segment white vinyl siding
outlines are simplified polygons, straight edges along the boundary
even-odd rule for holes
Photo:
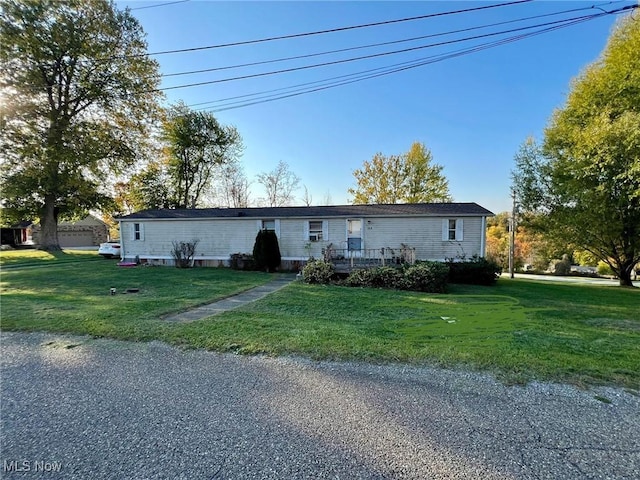
[[[205,258],[227,260],[232,253],[252,253],[257,231],[263,227],[262,219],[250,218],[226,218],[170,220],[164,219],[145,219],[143,223],[133,220],[121,220],[121,237],[134,240],[135,224],[139,224],[141,240],[124,242],[123,256],[132,260],[137,254],[142,258],[171,258],[172,241],[199,241],[195,258]],[[447,239],[449,230],[448,217],[411,217],[364,217],[361,222],[363,245],[367,250],[384,248],[399,249],[404,245],[416,249],[416,258],[427,260],[441,260],[465,256],[482,255],[482,217],[456,218],[456,235],[462,240],[442,241],[442,224],[446,221]],[[346,217],[320,219],[308,218],[291,218],[273,219],[282,257],[293,259],[321,258],[323,248],[330,244],[336,249],[347,249],[347,234]],[[309,241],[310,226],[317,226],[318,221],[322,222],[322,239],[315,242]]]
[[[403,218],[370,218],[366,219],[363,233],[366,238],[366,249],[373,249],[387,248],[399,249],[403,243],[408,247],[416,249],[416,258],[424,260],[442,260],[464,256],[483,255],[480,250],[481,242],[481,217],[464,217],[464,241],[443,241],[442,234],[443,219],[436,217],[405,217]]]

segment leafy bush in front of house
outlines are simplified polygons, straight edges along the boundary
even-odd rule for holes
[[[463,283],[481,285],[493,285],[503,270],[496,262],[474,256],[471,260],[457,262],[451,261],[447,263],[428,261],[419,261],[412,265],[404,265],[399,268],[388,266],[382,266],[371,268],[362,268],[354,270],[340,284],[352,287],[367,287],[406,290],[433,293],[446,293],[448,283]],[[315,272],[323,268],[327,268],[331,265],[323,261],[312,261],[308,271],[311,281],[304,279],[309,283],[328,283],[333,274],[325,273],[322,279],[315,280],[320,276]],[[303,269],[303,275],[307,275]]]
[[[494,285],[502,272],[502,267],[494,261],[475,256],[468,260],[459,262],[451,261],[448,262],[449,272],[449,283],[482,285]]]
[[[380,288],[400,288],[403,283],[403,273],[401,269],[388,266],[382,266],[371,269],[370,286]]]
[[[190,242],[180,241],[172,241],[172,248],[171,253],[174,263],[177,268],[191,268],[193,265],[193,261],[195,254],[195,250],[200,240],[195,239]]]
[[[302,269],[303,282],[311,284],[329,284],[334,274],[334,267],[331,263],[321,260],[310,259]]]
[[[347,286],[386,288],[390,288],[435,293],[442,293],[446,291],[446,284],[448,273],[448,269],[446,265],[438,262],[421,262],[414,265],[398,268],[383,266],[367,269],[358,269],[353,271],[342,283]]]
[[[281,256],[277,236],[274,231],[265,229],[259,231],[256,237],[253,252],[253,256],[258,270],[264,270],[272,272],[281,264]]]
[[[347,278],[342,281],[343,285],[353,287],[372,287],[372,269],[360,268],[351,271]]]
[[[424,261],[405,267],[403,273],[401,282],[397,287],[406,290],[434,293],[445,293],[447,290],[447,281],[449,273],[449,269],[447,265],[439,262]]]
[[[345,279],[343,283],[348,286],[363,287],[386,288],[398,288],[402,282],[403,274],[401,270],[397,268],[386,266],[373,267],[375,268],[353,270],[349,276]]]

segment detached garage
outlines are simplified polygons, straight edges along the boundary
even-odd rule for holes
[[[97,246],[108,240],[108,228],[106,223],[91,215],[80,220],[72,222],[67,221],[58,223],[58,235],[59,243],[62,248],[87,247]],[[38,244],[38,239],[40,227],[39,225],[34,228],[34,242]]]
[[[80,230],[76,231],[70,230],[68,231],[59,231],[58,235],[60,246],[64,248],[92,246],[95,245],[93,232],[90,230]]]

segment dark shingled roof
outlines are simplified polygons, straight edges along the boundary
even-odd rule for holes
[[[314,206],[237,208],[170,209],[154,209],[142,211],[118,218],[122,220],[184,219],[233,218],[254,218],[258,219],[299,217],[303,218],[314,217],[369,217],[408,216],[492,216],[493,213],[475,203],[422,203],[418,204],[386,204],[364,205]]]

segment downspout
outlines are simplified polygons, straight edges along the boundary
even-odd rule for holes
[[[481,246],[480,255],[483,259],[485,257],[486,241],[486,217],[484,216],[482,217],[481,238]]]
[[[122,221],[118,219],[119,229],[119,239],[121,254],[121,261],[124,262],[125,254],[124,242],[123,241],[124,237],[122,227]]]

